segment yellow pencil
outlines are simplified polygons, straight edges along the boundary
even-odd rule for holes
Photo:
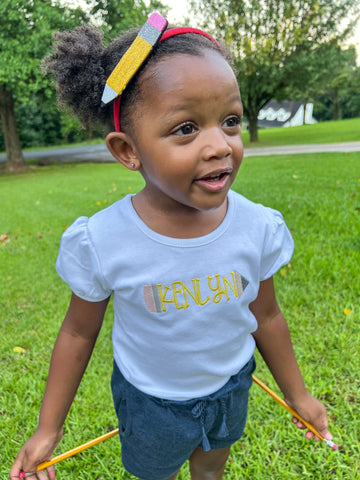
[[[37,466],[37,471],[43,470],[50,466],[55,464],[80,452],[93,446],[118,434],[119,429],[115,429],[86,443],[55,457],[48,461],[42,463]],[[280,404],[285,408],[319,438],[327,443],[332,449],[337,450],[338,446],[333,442],[324,438],[312,425],[305,420],[293,409],[284,402],[280,397],[261,381],[253,375],[253,380]],[[21,479],[34,474],[21,472],[20,477]]]
[[[304,425],[313,433],[319,438],[329,445],[333,450],[337,450],[338,446],[333,442],[324,438],[311,424],[304,419],[282,399],[266,385],[256,377],[252,375],[254,382],[258,384],[262,388],[271,396],[281,405],[285,408]]]
[[[50,466],[55,464],[80,452],[93,446],[118,434],[119,429],[115,429],[111,431],[86,443],[57,456],[48,461],[43,462],[37,466],[37,471],[43,470]],[[29,473],[24,473],[20,473],[20,478],[24,478],[33,474]]]

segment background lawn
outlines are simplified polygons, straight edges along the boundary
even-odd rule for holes
[[[346,119],[347,120],[321,122],[311,125],[304,125],[296,127],[286,128],[282,128],[260,129],[258,133],[259,139],[259,143],[249,143],[249,133],[247,130],[243,131],[243,140],[246,147],[259,146],[271,146],[286,145],[309,144],[334,143],[343,142],[360,141],[360,118]]]
[[[358,478],[360,469],[359,371],[360,357],[359,325],[360,247],[360,153],[258,157],[245,158],[234,188],[249,198],[280,210],[293,234],[296,246],[294,257],[276,276],[278,299],[287,317],[296,351],[309,390],[327,404],[334,438],[340,448],[336,453],[324,444],[305,440],[304,435],[293,426],[289,414],[256,385],[252,387],[248,422],[243,439],[234,446],[227,467],[226,479],[353,479]],[[67,286],[57,277],[54,266],[62,232],[80,215],[89,216],[127,194],[138,191],[143,186],[142,177],[115,164],[66,164],[39,168],[31,167],[26,174],[0,176],[0,304],[2,335],[0,346],[1,394],[0,410],[1,478],[5,479],[16,452],[35,427],[53,343],[67,307],[70,293]],[[112,308],[110,304],[93,356],[65,425],[64,437],[56,452],[60,453],[98,436],[116,427],[109,384],[112,366],[111,336]],[[59,479],[133,479],[121,466],[119,441],[113,438],[59,464],[57,470]],[[258,363],[257,376],[279,392],[260,357]],[[186,465],[180,475],[181,480],[189,479]]]

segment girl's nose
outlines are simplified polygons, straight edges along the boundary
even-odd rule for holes
[[[207,132],[203,132],[203,148],[202,155],[204,160],[219,159],[226,157],[232,153],[232,149],[227,140],[226,136],[223,131],[219,128],[211,128]]]

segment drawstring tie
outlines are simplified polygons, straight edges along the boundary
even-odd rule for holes
[[[211,450],[211,446],[208,439],[205,429],[205,422],[206,410],[208,401],[204,400],[200,400],[193,406],[192,411],[193,417],[200,420],[200,424],[202,433],[202,446],[204,451],[206,452]],[[224,398],[220,398],[220,406],[223,416],[221,425],[218,434],[220,438],[224,438],[228,435],[228,431],[226,423],[226,418],[227,410],[226,403]]]
[[[222,423],[219,430],[219,436],[220,438],[224,438],[228,436],[229,434],[226,423],[227,408],[226,403],[224,398],[221,398],[220,401],[221,408],[223,415]]]

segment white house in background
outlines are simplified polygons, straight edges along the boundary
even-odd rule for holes
[[[277,102],[271,99],[260,111],[258,117],[258,126],[264,128],[298,126],[304,124],[304,104],[299,101],[288,102],[290,101]],[[313,103],[307,103],[305,111],[305,124],[312,124],[317,123],[316,119],[313,116]]]

